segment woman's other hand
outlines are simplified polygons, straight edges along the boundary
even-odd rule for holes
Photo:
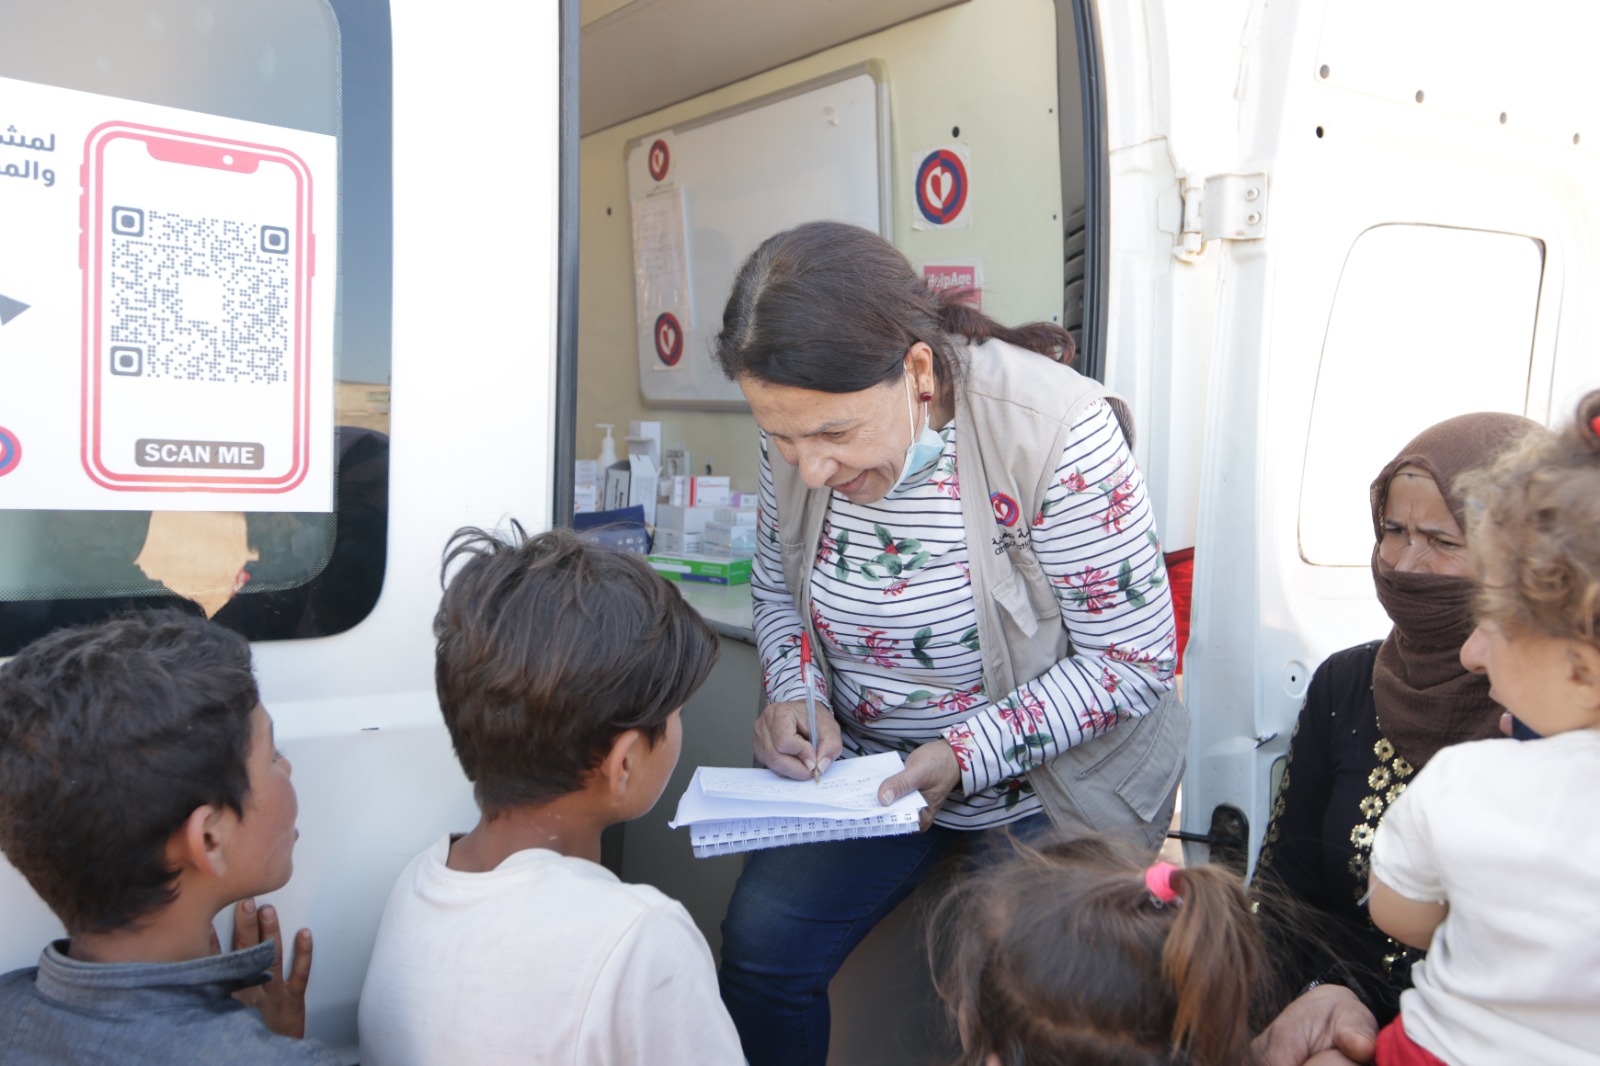
[[[839,726],[829,706],[819,701],[817,708],[817,739],[809,738],[807,704],[802,700],[773,703],[766,706],[755,724],[753,745],[756,758],[776,773],[794,779],[804,779],[812,776],[812,765],[824,771],[842,752]]]
[[[879,788],[879,802],[886,807],[914,790],[920,791],[928,806],[920,812],[919,830],[927,830],[933,823],[933,818],[944,801],[960,782],[960,768],[954,753],[947,741],[940,739],[919,745],[907,758],[905,769],[885,780]]]
[[[1254,1041],[1252,1047],[1261,1066],[1330,1066],[1334,1063],[1367,1063],[1373,1061],[1378,1028],[1372,1015],[1351,990],[1337,985],[1321,984],[1302,994],[1290,1003]]]

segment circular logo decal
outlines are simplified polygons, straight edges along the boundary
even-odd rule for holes
[[[941,149],[928,155],[919,168],[916,179],[916,202],[921,213],[931,224],[942,225],[948,223],[957,217],[964,207],[968,191],[968,180],[961,158],[948,149]]]
[[[1009,527],[1014,525],[1019,518],[1020,510],[1016,501],[1010,497],[1000,492],[993,492],[990,498],[995,518],[997,523]]]
[[[683,332],[675,316],[669,311],[658,316],[654,328],[654,341],[656,353],[662,362],[669,367],[674,366],[680,361],[683,348]]]
[[[13,471],[20,461],[22,453],[21,445],[15,434],[0,426],[0,477]]]
[[[647,164],[650,177],[655,181],[663,181],[667,175],[670,165],[670,153],[667,143],[661,139],[657,139],[651,144],[647,158]]]

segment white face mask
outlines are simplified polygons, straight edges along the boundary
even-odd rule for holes
[[[912,438],[907,448],[903,467],[898,479],[885,495],[891,497],[900,491],[914,488],[925,482],[932,473],[944,446],[944,440],[938,432],[931,429],[928,404],[924,404],[924,423],[920,433],[915,429],[913,400],[910,375],[906,377],[908,401],[908,424],[912,430]]]

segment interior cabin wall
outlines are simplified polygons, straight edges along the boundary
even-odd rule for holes
[[[890,237],[916,264],[976,257],[983,262],[983,309],[1005,322],[1060,319],[1063,313],[1063,184],[1081,206],[1082,174],[1062,178],[1057,62],[1057,12],[1054,0],[973,0],[815,54],[693,99],[590,134],[580,142],[580,275],[577,455],[593,459],[602,440],[595,423],[616,423],[619,442],[630,419],[660,419],[667,445],[687,444],[699,470],[710,457],[717,473],[730,475],[736,487],[756,486],[755,428],[748,412],[695,410],[647,404],[640,394],[636,346],[630,215],[624,159],[630,141],[869,60],[883,61],[888,79],[891,202]],[[956,142],[971,150],[971,226],[949,231],[913,229],[912,152]],[[683,34],[716,32],[715,27],[685,26]],[[1068,79],[1076,95],[1076,72]]]

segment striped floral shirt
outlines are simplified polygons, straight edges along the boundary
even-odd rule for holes
[[[1151,710],[1169,686],[1175,663],[1175,629],[1165,570],[1143,481],[1110,407],[1098,401],[1073,425],[1052,485],[1032,523],[1032,549],[1055,590],[1074,651],[1048,671],[1007,694],[985,692],[960,500],[957,426],[946,426],[942,453],[922,483],[872,504],[857,504],[833,495],[814,563],[812,620],[831,667],[829,695],[848,755],[910,750],[942,737],[950,743],[961,768],[961,784],[935,817],[938,824],[969,830],[1004,824],[1041,809],[1024,774],[1026,768]],[[801,625],[783,576],[776,531],[781,522],[772,488],[767,443],[763,436],[758,549],[752,572],[755,623],[769,700],[804,700],[797,653]]]

